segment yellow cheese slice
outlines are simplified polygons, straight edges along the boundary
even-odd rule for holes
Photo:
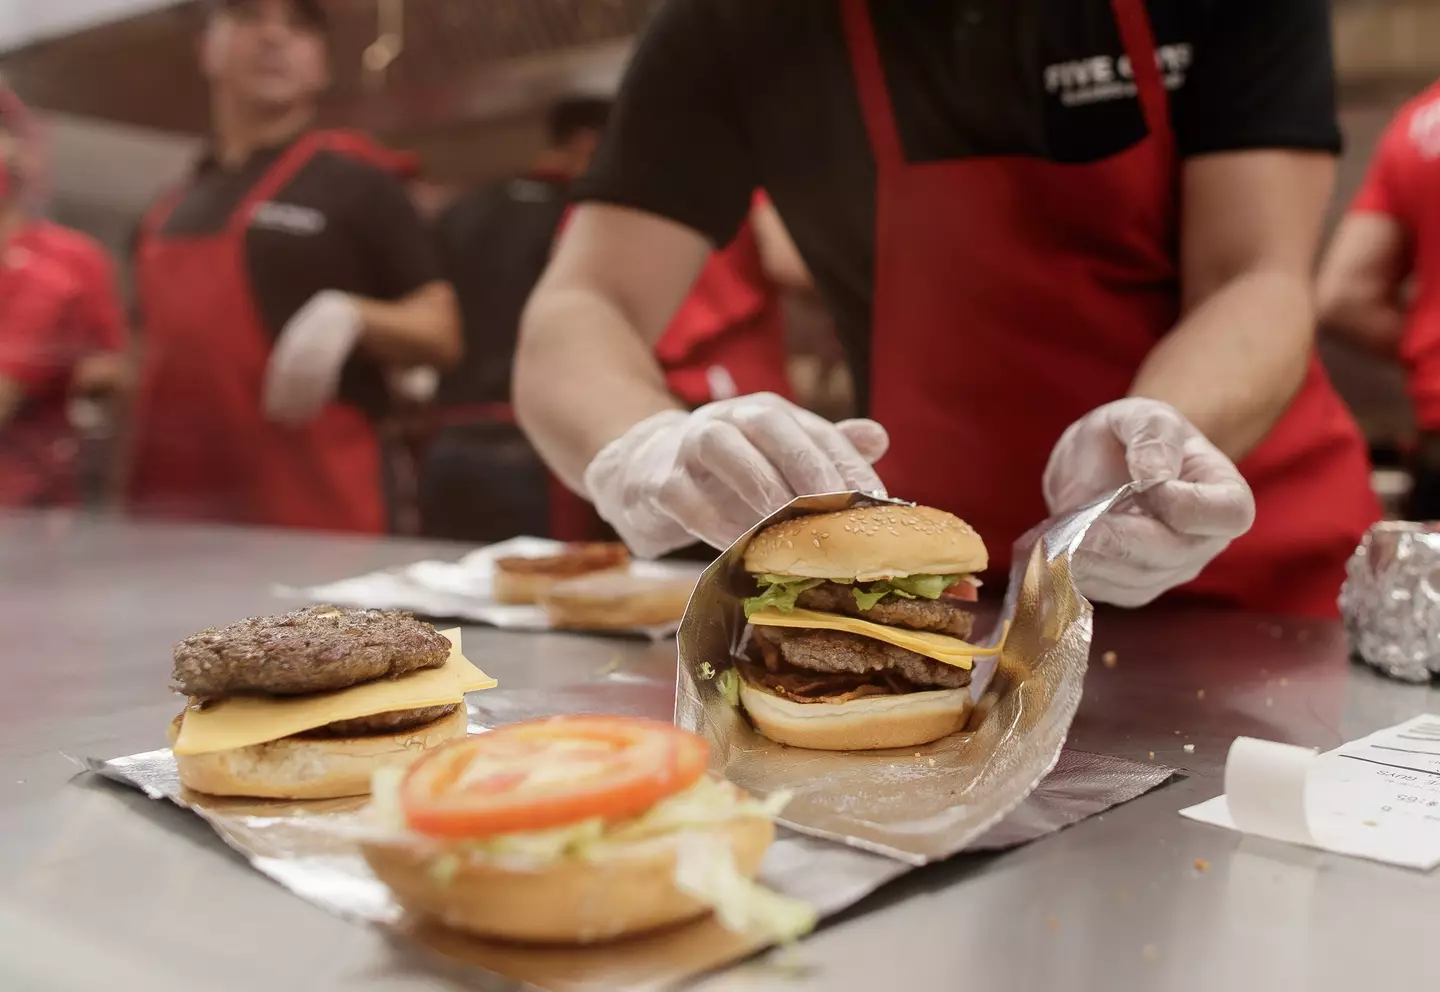
[[[940,662],[964,669],[971,669],[973,657],[1000,654],[1001,646],[988,648],[970,644],[962,639],[938,633],[915,631],[879,624],[857,618],[797,608],[786,614],[770,607],[751,616],[748,621],[753,625],[836,630],[861,635],[908,650]]]
[[[239,748],[287,737],[337,721],[358,718],[396,710],[445,705],[461,702],[467,692],[492,688],[498,683],[474,666],[461,653],[459,629],[443,632],[451,644],[450,656],[443,666],[329,692],[297,697],[233,697],[201,708],[187,707],[173,750],[176,755],[190,755]]]

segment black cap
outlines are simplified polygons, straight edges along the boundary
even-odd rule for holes
[[[329,31],[329,15],[323,0],[287,0],[305,22],[322,32]],[[210,0],[210,10],[212,14],[228,9],[245,5],[255,0]]]

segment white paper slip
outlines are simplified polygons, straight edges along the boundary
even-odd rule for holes
[[[1426,871],[1440,865],[1440,716],[1424,715],[1321,754],[1284,744],[1241,737],[1232,746],[1225,769],[1225,795],[1180,811],[1183,816],[1250,834]]]

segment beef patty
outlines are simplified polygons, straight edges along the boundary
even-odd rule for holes
[[[943,597],[935,600],[903,598],[889,595],[868,610],[861,609],[855,601],[853,587],[831,582],[801,592],[796,605],[805,609],[843,614],[891,626],[941,633],[967,639],[973,631],[975,617],[958,603]]]
[[[174,648],[173,684],[177,691],[203,699],[242,695],[294,695],[337,690],[362,683],[445,665],[451,645],[444,636],[406,611],[346,610],[316,605],[280,616],[247,619],[219,629],[211,628],[186,638]]]
[[[849,632],[798,628],[755,627],[754,636],[767,668],[774,670],[777,657],[792,666],[813,672],[860,675],[875,673],[892,673],[916,688],[959,688],[970,684],[971,671],[936,661],[911,651]]]
[[[458,704],[435,706],[392,711],[369,716],[337,721],[327,725],[298,735],[303,737],[347,738],[395,733],[428,724],[451,714],[457,708]]]

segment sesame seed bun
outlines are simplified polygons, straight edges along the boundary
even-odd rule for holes
[[[864,581],[921,574],[970,574],[984,571],[989,562],[985,545],[975,530],[955,515],[930,507],[880,505],[793,518],[759,532],[745,550],[744,563],[747,572]]]

